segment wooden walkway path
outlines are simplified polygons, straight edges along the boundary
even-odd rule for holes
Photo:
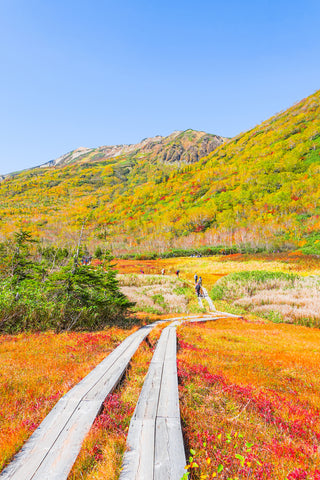
[[[60,400],[43,421],[13,460],[0,475],[0,480],[66,480],[71,469],[80,451],[83,441],[107,396],[115,387],[122,377],[133,355],[141,343],[157,324],[172,322],[162,333],[150,365],[130,426],[127,442],[129,449],[124,456],[124,466],[120,480],[180,480],[184,473],[185,457],[180,419],[176,359],[176,324],[187,322],[203,322],[237,315],[215,312],[212,314],[173,318],[156,322],[140,329],[128,337],[79,383],[65,395]]]
[[[203,295],[203,297],[207,302],[209,306],[209,310],[211,311],[215,311],[216,310],[214,305],[205,287],[202,287]]]
[[[204,309],[203,301],[202,303],[202,298],[204,298],[207,302],[209,306],[210,315],[212,319],[217,318],[224,318],[228,317],[239,318],[243,318],[240,316],[229,313],[217,311],[205,287],[201,287],[203,293],[202,297],[198,296],[198,302],[200,307]]]
[[[162,333],[153,357],[133,416],[131,420],[127,441],[127,450],[124,457],[123,468],[119,480],[180,480],[185,472],[186,461],[180,419],[176,357],[176,329],[174,323],[164,329]]]
[[[66,394],[60,400],[43,421],[6,469],[0,475],[0,480],[62,480],[66,479],[81,448],[82,443],[100,409],[102,404],[106,397],[117,385],[124,373],[133,355],[141,343],[156,324],[153,324],[142,328],[128,337],[79,383]]]
[[[200,308],[204,308],[203,301],[202,303],[202,298],[204,298],[207,302],[209,306],[209,311],[211,312],[215,312],[216,310],[216,309],[205,287],[202,286],[201,288],[202,292],[202,296],[198,296],[198,301]]]

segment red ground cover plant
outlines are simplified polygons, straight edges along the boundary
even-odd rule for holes
[[[97,365],[101,361],[127,336],[132,332],[111,327],[108,331],[89,333],[76,333],[72,332],[59,334],[50,333],[24,334],[13,336],[8,335],[0,336],[0,360],[1,364],[0,377],[0,470],[7,464],[59,399]]]
[[[190,449],[190,457],[185,478],[204,479],[216,478],[230,480],[242,479],[315,480],[320,479],[320,456],[319,452],[320,436],[320,384],[317,367],[320,355],[320,334],[318,330],[295,326],[254,323],[230,319],[199,325],[184,325],[179,328],[179,339],[178,370],[180,385],[181,414],[185,428],[185,437]]]

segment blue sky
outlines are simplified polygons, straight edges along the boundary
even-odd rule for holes
[[[91,147],[110,144],[135,143],[148,136],[167,135],[175,130],[196,129],[227,136],[233,136],[252,127],[320,88],[320,24],[320,2],[316,0],[266,0],[252,1],[180,0],[170,1],[120,0],[116,1],[88,0],[0,0],[0,174],[41,164],[80,146]]]

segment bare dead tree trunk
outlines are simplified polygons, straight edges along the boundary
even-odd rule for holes
[[[79,254],[82,238],[85,224],[87,220],[87,216],[83,221],[79,237],[76,254],[75,253],[74,260],[74,267],[72,271],[72,275],[74,275],[77,269],[79,260]]]

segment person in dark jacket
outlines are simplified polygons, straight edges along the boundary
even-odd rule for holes
[[[198,297],[200,297],[201,289],[201,285],[198,281],[195,286],[195,290],[196,292]]]
[[[198,280],[198,276],[196,273],[194,276],[195,285],[196,284]]]

